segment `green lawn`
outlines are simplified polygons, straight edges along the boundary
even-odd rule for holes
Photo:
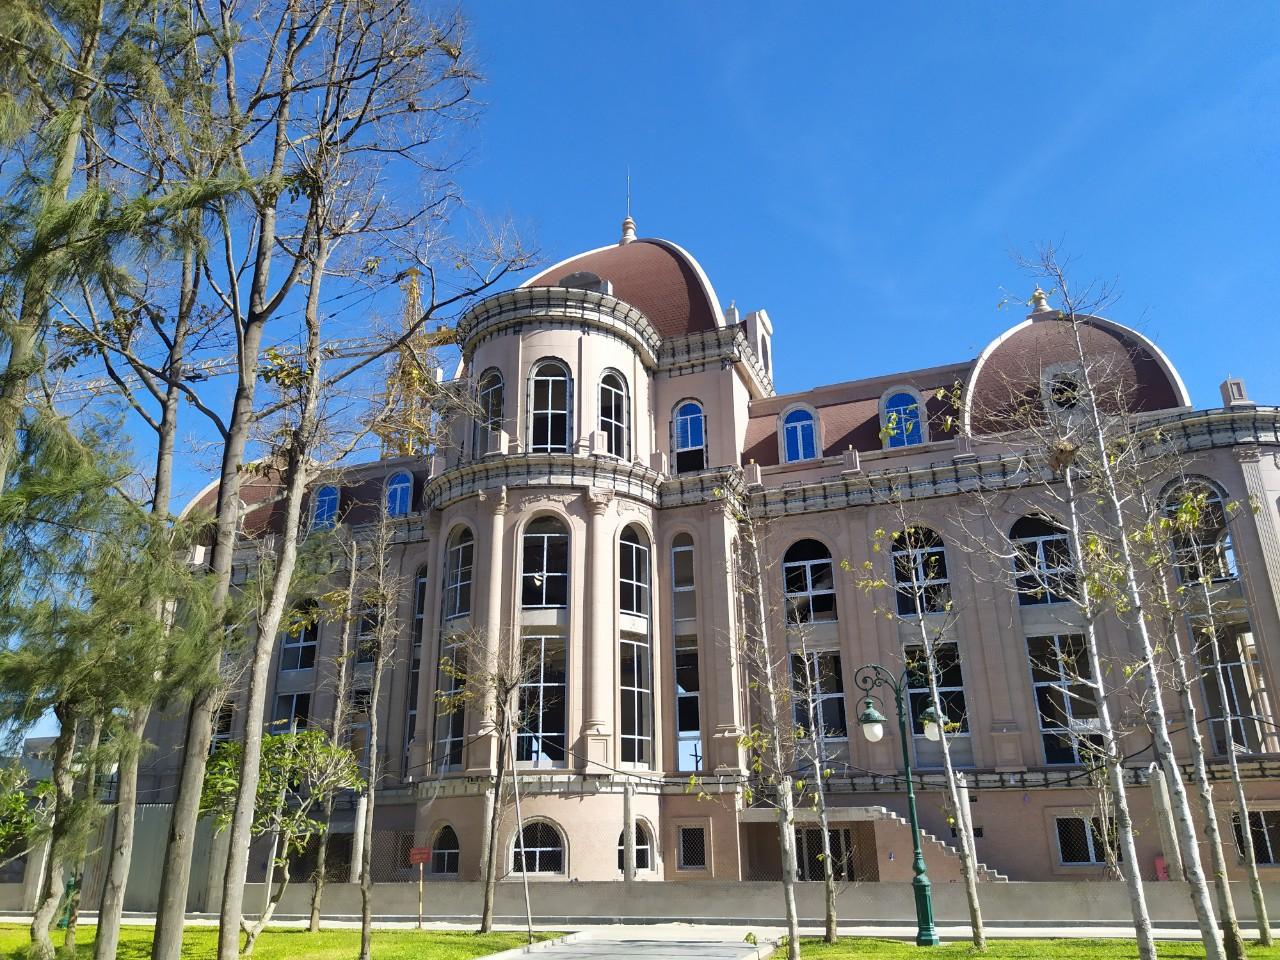
[[[931,958],[984,957],[993,960],[1122,960],[1137,957],[1135,941],[1100,939],[1028,940],[989,940],[986,954],[974,953],[968,941],[947,943],[937,948],[920,948],[909,942],[870,938],[842,938],[836,945],[827,945],[819,939],[805,938],[802,942],[802,956],[807,960],[852,960],[856,958],[912,958],[916,960]],[[1206,957],[1200,942],[1159,941],[1158,953],[1161,960],[1191,960]],[[1280,947],[1263,948],[1250,944],[1248,950],[1249,960],[1280,960]]]
[[[379,960],[468,960],[522,945],[527,941],[523,933],[505,932],[480,935],[463,931],[374,930],[372,955]],[[299,930],[268,930],[259,938],[252,956],[261,960],[354,960],[358,952],[359,930],[335,930],[312,934]],[[118,960],[149,960],[152,932],[150,927],[125,925],[122,931]],[[188,927],[183,952],[183,960],[203,960],[215,957],[217,932],[214,927]],[[26,957],[29,940],[26,926],[3,924],[0,928],[0,959],[15,960]],[[96,928],[82,925],[77,930],[77,958],[92,957],[92,939]],[[55,931],[54,944],[61,946],[61,931]],[[552,933],[535,934],[540,940],[558,935]]]

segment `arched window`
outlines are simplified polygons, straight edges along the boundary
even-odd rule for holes
[[[623,532],[620,539],[619,575],[620,608],[622,612],[641,616],[649,616],[649,549],[643,536],[635,526],[628,526]]]
[[[787,622],[792,623],[835,621],[837,616],[831,553],[823,544],[815,540],[807,539],[795,542],[784,554],[783,568]]]
[[[693,538],[687,533],[680,533],[672,540],[672,602],[674,625],[674,655],[676,702],[675,714],[678,770],[688,771],[701,769],[699,642],[697,634],[697,604]]]
[[[460,846],[456,831],[447,824],[438,831],[432,843],[431,858],[431,874],[439,876],[456,876],[459,871]]]
[[[635,824],[634,838],[635,856],[635,868],[638,871],[654,869],[653,850],[651,836],[649,831],[645,824],[637,820]],[[625,829],[620,833],[618,843],[618,871],[625,871]]]
[[[605,434],[606,442],[606,451],[611,455],[626,459],[630,457],[629,398],[626,380],[619,372],[610,370],[601,379],[599,393],[599,430]]]
[[[935,531],[924,527],[913,527],[897,533],[893,538],[892,555],[897,596],[897,609],[900,616],[912,616],[945,612],[950,599],[950,593],[945,551],[942,539]]]
[[[406,471],[401,471],[393,475],[388,481],[386,487],[386,507],[388,516],[395,517],[403,516],[409,513],[411,508],[413,485],[412,475]]]
[[[571,442],[572,412],[571,402],[572,382],[568,368],[559,360],[543,360],[534,367],[530,380],[530,428],[529,451],[537,453],[569,453]]]
[[[1221,493],[1215,484],[1197,477],[1177,484],[1165,494],[1164,503],[1166,514],[1173,525],[1173,559],[1179,582],[1195,583],[1203,578],[1216,582],[1236,579],[1238,574],[1226,508]]]
[[[417,716],[417,703],[421,669],[421,653],[424,640],[427,618],[428,588],[428,568],[425,564],[418,568],[414,581],[412,647],[408,688],[402,762],[402,769],[406,779],[411,771],[409,765],[410,747],[416,736]]]
[[[882,415],[882,435],[885,439],[886,446],[893,448],[919,444],[925,441],[922,422],[920,401],[915,394],[900,390],[886,399]]]
[[[477,408],[473,434],[473,454],[478,457],[490,453],[501,452],[498,447],[504,416],[504,382],[500,372],[492,368],[482,376],[478,384],[477,393]]]
[[[816,420],[812,411],[803,408],[793,410],[785,416],[783,421],[784,441],[784,461],[790,463],[815,459],[817,455]]]
[[[530,873],[559,874],[564,872],[565,856],[563,839],[558,828],[546,821],[533,821],[525,824],[520,836],[513,844],[512,857],[512,872],[526,871]],[[523,866],[520,860],[523,852]]]
[[[569,563],[569,535],[564,523],[553,517],[545,516],[536,519],[527,526],[523,537],[522,604],[523,608],[562,608],[567,606]]]
[[[706,423],[702,407],[697,401],[689,400],[681,403],[676,407],[672,422],[674,465],[676,474],[706,469],[708,462],[706,444]]]
[[[1013,542],[1015,576],[1020,605],[1032,605],[1068,602],[1074,593],[1075,580],[1069,540],[1065,530],[1041,516],[1022,517],[1011,528],[1010,537]]]
[[[621,758],[624,763],[648,767],[653,761],[651,634],[648,618],[649,606],[649,550],[643,534],[634,526],[628,526],[621,534],[619,563],[620,607],[622,612],[647,618],[641,630],[623,629],[619,638],[621,733]]]
[[[469,616],[471,612],[471,590],[473,575],[474,539],[472,532],[467,527],[460,527],[451,535],[446,553],[444,593],[444,619],[449,620]]]
[[[318,489],[314,494],[313,509],[313,529],[330,529],[336,524],[340,497],[338,487],[327,485]]]

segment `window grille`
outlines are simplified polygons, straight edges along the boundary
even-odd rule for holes
[[[560,766],[564,764],[567,741],[566,686],[567,673],[565,640],[556,636],[533,636],[524,638],[526,662],[530,664],[529,676],[520,684],[519,701],[522,724],[517,732],[516,751],[517,761],[539,766]]]
[[[1116,862],[1120,862],[1120,852],[1115,843],[1114,833],[1108,834],[1100,817],[1055,817],[1055,823],[1059,854],[1059,862],[1064,865],[1108,865],[1112,862],[1108,855],[1109,850]]]
[[[793,623],[833,621],[837,619],[831,554],[824,545],[812,539],[797,541],[789,548],[784,556],[783,568],[787,621]]]
[[[1046,764],[1079,764],[1089,750],[1101,750],[1102,740],[1098,733],[1098,710],[1084,638],[1078,635],[1055,635],[1028,638],[1027,643],[1034,690]]]
[[[512,861],[512,872],[520,872],[522,868],[521,855],[523,845],[523,869],[529,873],[558,874],[564,872],[564,852],[563,841],[559,832],[554,826],[544,821],[535,821],[524,826],[520,838],[522,844],[518,842],[513,846]]]
[[[1274,866],[1280,862],[1280,809],[1250,810],[1248,816],[1250,838],[1253,844],[1256,862],[1260,865]],[[1235,840],[1240,856],[1244,857],[1244,840],[1239,812],[1232,812],[1232,823]]]
[[[706,827],[701,826],[680,826],[678,832],[678,868],[684,870],[705,870],[707,865]]]

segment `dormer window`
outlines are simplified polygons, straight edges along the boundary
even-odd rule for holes
[[[410,512],[413,486],[413,478],[408,472],[402,471],[395,474],[388,480],[386,488],[386,512],[389,517],[398,517],[406,515]]]
[[[891,392],[884,400],[881,415],[881,435],[887,448],[896,448],[926,443],[922,413],[922,405],[917,393],[904,389],[900,389]]]
[[[335,486],[327,485],[318,489],[314,495],[313,518],[312,524],[314,529],[330,529],[336,524],[339,502],[339,491]]]
[[[697,401],[689,400],[681,403],[677,406],[672,423],[674,462],[676,474],[702,470],[707,468],[707,458],[705,428],[705,418],[702,407]]]
[[[530,382],[530,434],[529,451],[536,453],[568,453],[570,449],[572,420],[571,405],[572,380],[567,367],[559,360],[543,360],[534,367]]]
[[[807,408],[798,408],[785,415],[783,422],[783,445],[784,461],[788,463],[810,460],[817,458],[817,424],[815,414]]]

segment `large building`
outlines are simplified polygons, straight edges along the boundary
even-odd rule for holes
[[[395,565],[404,578],[401,634],[380,703],[388,775],[374,824],[387,841],[381,879],[408,877],[407,846],[431,845],[434,876],[478,879],[494,747],[478,703],[451,713],[438,709],[436,692],[456,682],[436,666],[462,635],[473,631],[532,650],[538,666],[520,693],[527,715],[515,746],[524,821],[524,864],[539,879],[620,879],[625,810],[635,818],[639,880],[766,879],[779,875],[775,817],[765,790],[746,796],[754,692],[734,643],[743,622],[734,544],[740,533],[728,490],[764,519],[770,626],[780,663],[803,641],[817,673],[833,825],[850,880],[908,877],[911,857],[896,726],[877,744],[859,735],[856,669],[874,661],[900,670],[916,635],[910,614],[883,616],[884,598],[860,588],[855,575],[869,561],[889,582],[904,569],[873,543],[900,510],[931,533],[930,595],[950,597],[948,624],[940,665],[955,762],[968,774],[979,857],[992,876],[1029,880],[1102,876],[1098,799],[1083,763],[1097,708],[1064,667],[1078,643],[1078,612],[1050,590],[1017,591],[1013,566],[974,546],[977,477],[1007,471],[1022,451],[1000,446],[999,395],[1032,368],[1048,397],[1076,356],[1069,325],[1041,299],[1026,320],[996,336],[978,357],[778,395],[772,378],[775,350],[797,349],[761,310],[743,315],[720,299],[696,259],[673,242],[638,238],[628,218],[620,242],[566,259],[515,288],[478,301],[459,323],[460,371],[476,403],[475,415],[456,424],[449,448],[430,458],[387,459],[347,469],[311,493],[312,524],[370,524],[384,501],[396,524]],[[1217,552],[1224,609],[1222,656],[1237,742],[1256,807],[1251,832],[1267,866],[1280,862],[1280,782],[1261,775],[1279,747],[1267,692],[1280,666],[1280,411],[1253,405],[1235,380],[1219,408],[1195,409],[1174,366],[1149,339],[1121,324],[1091,317],[1082,328],[1088,352],[1105,360],[1131,399],[1134,417],[1164,420],[1220,501],[1248,503]],[[330,713],[337,625],[321,624],[278,642],[266,719],[322,723]],[[1046,575],[1062,564],[1065,540],[1029,491],[1013,491],[980,513],[992,541],[1017,541]],[[923,781],[919,815],[932,837],[924,851],[936,883],[957,877],[937,748],[914,716],[910,750]],[[1162,850],[1145,775],[1150,743],[1128,702],[1115,703],[1127,725],[1142,874],[1157,877]],[[1208,670],[1193,690],[1217,764],[1229,748],[1216,679]],[[178,737],[169,726],[144,777],[144,795],[163,800],[175,781]],[[817,834],[807,813],[801,827],[801,878],[818,879]],[[519,864],[513,815],[506,810],[497,841],[505,869]],[[1131,644],[1119,622],[1103,624],[1103,644],[1119,659]],[[870,495],[877,477],[894,475],[905,495],[893,505]],[[249,487],[250,532],[270,523],[272,509]],[[246,720],[229,704],[218,733],[233,737]],[[1179,751],[1187,750],[1179,705],[1170,701]],[[342,811],[335,830],[350,832],[354,812]],[[962,409],[947,416],[958,383]]]

